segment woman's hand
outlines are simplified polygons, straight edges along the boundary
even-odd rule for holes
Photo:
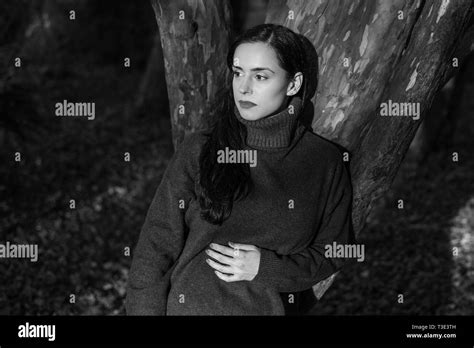
[[[218,262],[211,259],[206,259],[207,264],[214,269],[217,276],[221,279],[227,282],[246,280],[250,281],[254,279],[258,272],[260,263],[260,249],[255,246],[247,244],[241,244],[229,242],[230,247],[213,243],[210,244],[210,249],[205,250],[207,254]],[[228,273],[232,275],[223,274]]]

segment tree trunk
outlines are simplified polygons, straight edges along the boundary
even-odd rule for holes
[[[466,72],[474,57],[474,17],[471,16],[470,24],[459,44],[453,56],[458,58],[458,68],[451,65],[447,75],[451,79],[437,92],[428,114],[430,116],[425,118],[418,129],[408,151],[408,155],[415,159],[418,165],[422,164],[431,153],[450,148],[454,140],[454,134],[458,121],[458,110],[467,80],[469,76]]]
[[[472,0],[449,1],[401,0],[386,1],[328,0],[305,1],[269,0],[265,22],[284,25],[308,38],[318,53],[319,74],[312,77],[320,82],[313,100],[315,114],[311,124],[315,132],[345,148],[350,155],[351,174],[354,191],[353,218],[356,237],[360,233],[373,202],[389,188],[416,132],[438,89],[443,86],[451,68],[452,54],[472,12]],[[153,1],[162,38],[175,144],[181,140],[184,133],[196,131],[206,122],[201,118],[214,94],[218,74],[224,70],[230,19],[227,2],[213,1]],[[420,118],[416,121],[410,117],[381,117],[381,105],[390,101],[400,103],[419,103]],[[335,275],[313,286],[316,297],[320,298],[334,280]],[[188,15],[185,20],[178,20],[180,8]],[[178,114],[178,105],[186,105],[186,113]]]
[[[472,4],[470,0],[428,2],[407,0],[377,1],[328,0],[297,2],[295,6],[291,6],[292,1],[280,0],[270,0],[266,22],[282,24],[308,37],[320,53],[319,84],[317,93],[313,100],[315,107],[315,117],[312,125],[315,132],[341,145],[349,151],[354,192],[354,227],[357,234],[361,231],[372,202],[388,189],[422,119],[416,120],[406,117],[383,117],[379,114],[381,102],[420,102],[420,114],[428,109],[436,92],[445,82],[445,74],[451,63],[451,55],[457,43],[455,39],[459,37],[469,19]],[[294,20],[288,18],[288,11],[294,11]],[[349,58],[349,67],[344,66],[344,58]]]
[[[171,117],[173,143],[175,148],[182,140],[187,133],[209,128],[211,120],[207,117],[211,112],[210,107],[217,92],[225,81],[226,66],[225,61],[231,34],[231,10],[228,1],[220,0],[208,0],[204,1],[194,0],[151,0],[154,9],[160,32],[166,75]]]

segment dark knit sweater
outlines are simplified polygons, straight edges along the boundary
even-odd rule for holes
[[[294,113],[290,113],[288,108],[277,114],[257,121],[248,121],[242,118],[235,107],[235,115],[247,128],[248,135],[245,149],[257,149],[257,165],[250,168],[253,190],[244,200],[235,202],[230,216],[220,227],[209,223],[200,218],[200,207],[196,197],[200,150],[207,137],[203,132],[187,135],[173,156],[162,178],[149,209],[135,249],[127,287],[126,312],[130,315],[284,315],[285,311],[280,292],[295,292],[309,289],[341,268],[347,259],[325,257],[325,244],[340,243],[352,243],[351,218],[352,187],[340,152],[336,146],[307,129],[297,121],[301,108],[301,99],[293,98]],[[229,241],[257,246],[262,250],[258,273],[252,281],[224,282],[205,261],[209,256],[205,252],[211,242],[227,246]]]

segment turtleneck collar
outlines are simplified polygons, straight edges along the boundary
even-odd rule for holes
[[[302,104],[302,99],[298,96],[294,96],[288,107],[277,114],[254,121],[243,119],[238,110],[237,106],[234,105],[234,113],[239,121],[246,126],[247,132],[247,137],[246,142],[248,146],[255,148],[267,148],[271,149],[282,148],[287,148],[291,143],[297,123],[299,114],[301,112]]]

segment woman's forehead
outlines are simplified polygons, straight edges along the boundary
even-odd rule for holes
[[[258,67],[267,67],[275,71],[279,69],[277,57],[273,48],[267,44],[261,43],[244,43],[237,47],[234,53],[233,65],[236,66],[241,67],[244,69],[252,69]]]

